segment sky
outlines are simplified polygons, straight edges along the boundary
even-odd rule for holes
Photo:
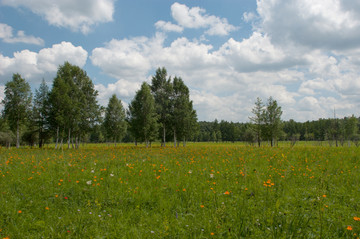
[[[180,0],[75,0],[0,0],[0,98],[4,97],[5,84],[12,79],[13,73],[20,73],[35,91],[43,78],[50,87],[60,65],[67,61],[84,69],[90,77],[99,93],[98,102],[106,107],[110,95],[116,94],[127,107],[143,81],[151,83],[151,78],[158,67],[166,67],[169,77],[180,76],[190,90],[190,96],[200,121],[212,121],[216,119],[237,122],[248,122],[257,97],[266,102],[271,95],[283,109],[282,120],[294,119],[301,122],[333,117],[335,109],[337,117],[359,115],[360,105],[360,1],[348,0]]]

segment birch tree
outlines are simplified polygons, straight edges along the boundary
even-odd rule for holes
[[[5,97],[2,102],[4,106],[3,114],[8,121],[11,129],[14,132],[16,132],[16,147],[19,148],[20,144],[20,137],[21,131],[20,133],[21,128],[27,120],[30,113],[32,97],[31,92],[30,85],[22,78],[20,74],[13,74],[12,81],[7,82],[5,86]]]

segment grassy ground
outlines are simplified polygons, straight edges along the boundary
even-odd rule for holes
[[[247,146],[243,144],[210,144],[198,143],[178,148],[169,147],[161,148],[157,145],[147,149],[141,146],[121,145],[117,147],[102,145],[89,145],[78,150],[30,149],[0,149],[0,238],[183,238],[356,238],[360,232],[360,164],[360,149],[355,147],[342,147],[314,146],[310,144],[299,144],[292,148],[287,144],[281,144],[276,148],[265,147],[259,148]]]

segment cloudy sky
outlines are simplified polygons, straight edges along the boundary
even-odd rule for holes
[[[354,114],[359,117],[360,103],[360,2],[352,0],[183,0],[176,1],[165,0],[30,0],[0,0],[0,98],[3,94],[4,84],[11,79],[13,73],[20,73],[35,90],[44,78],[50,87],[58,67],[66,61],[78,65],[87,71],[99,93],[99,103],[106,105],[110,96],[115,93],[125,104],[130,102],[142,81],[149,82],[156,69],[164,66],[170,76],[181,76],[190,89],[191,95],[199,120],[212,121],[216,118],[230,121],[247,122],[257,97],[265,100],[272,95],[283,108],[283,119],[301,121],[332,117],[335,108],[338,118]]]

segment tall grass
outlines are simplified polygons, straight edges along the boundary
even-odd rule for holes
[[[184,148],[162,148],[156,145],[151,148],[122,145],[117,147],[102,145],[91,145],[78,150],[30,149],[0,149],[0,238],[20,238],[206,238],[356,238],[360,232],[360,193],[358,185],[360,178],[359,164],[360,156],[360,149],[353,147],[317,147],[306,145],[255,148],[239,144],[217,144],[191,144]]]

